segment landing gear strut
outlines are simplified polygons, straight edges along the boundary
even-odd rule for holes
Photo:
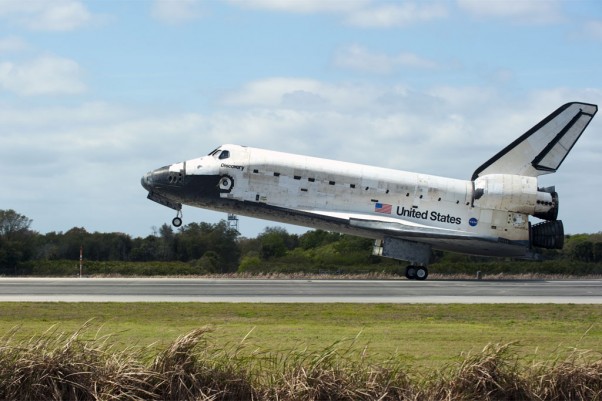
[[[179,210],[177,210],[177,215],[172,221],[172,225],[176,227],[180,227],[182,224],[182,213],[181,209]]]
[[[417,266],[411,265],[406,267],[406,272],[405,274],[407,279],[412,280],[425,280],[428,276],[428,270],[426,266]]]

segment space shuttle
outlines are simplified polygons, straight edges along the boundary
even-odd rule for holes
[[[205,156],[166,166],[146,173],[141,180],[149,199],[177,211],[172,225],[179,227],[182,223],[182,206],[186,205],[375,239],[374,254],[409,262],[405,272],[408,279],[425,280],[433,249],[476,255],[536,259],[540,249],[562,249],[564,240],[564,228],[559,216],[559,197],[554,187],[538,187],[538,176],[556,172],[596,113],[597,105],[573,102],[562,106],[477,168],[469,180],[455,179],[229,144],[220,146]]]

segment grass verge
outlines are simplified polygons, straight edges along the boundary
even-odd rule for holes
[[[356,338],[356,345],[366,348],[365,359],[379,361],[391,357],[415,367],[436,368],[458,359],[461,352],[477,352],[490,343],[509,343],[519,340],[521,353],[526,356],[546,355],[574,348],[602,351],[602,307],[598,305],[478,305],[314,304],[149,303],[0,303],[0,333],[11,332],[16,326],[15,339],[22,340],[44,332],[52,325],[65,332],[74,332],[91,318],[101,334],[110,332],[115,347],[124,348],[134,345],[144,346],[155,343],[157,347],[165,346],[182,334],[206,326],[216,328],[212,334],[222,345],[237,344],[243,337],[249,349],[264,351],[299,349],[316,350],[346,338]]]
[[[316,351],[298,350],[245,353],[245,342],[225,347],[207,340],[208,328],[196,329],[160,349],[145,347],[132,347],[116,350],[108,337],[98,336],[86,338],[87,326],[71,334],[53,331],[25,340],[16,340],[11,334],[0,340],[0,400],[132,400],[281,400],[447,400],[599,400],[602,396],[602,361],[599,354],[588,352],[557,353],[551,360],[525,362],[516,352],[512,344],[489,345],[477,353],[464,356],[458,361],[435,370],[417,371],[393,358],[376,363],[366,359],[362,348],[354,342],[340,341]]]

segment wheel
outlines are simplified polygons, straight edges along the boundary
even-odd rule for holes
[[[233,178],[227,175],[225,175],[220,178],[219,185],[220,191],[224,193],[227,193],[231,191],[234,185],[234,181]]]
[[[426,280],[426,279],[428,276],[428,269],[425,267],[421,266],[416,268],[415,278],[418,280]]]
[[[416,266],[411,265],[406,267],[406,278],[410,280],[416,279]]]
[[[179,217],[175,217],[172,221],[173,226],[178,227],[180,227],[182,224],[182,219]]]

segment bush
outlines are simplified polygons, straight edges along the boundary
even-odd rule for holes
[[[109,261],[84,261],[83,266],[83,276],[90,276],[96,275],[107,276],[157,276],[180,275],[190,275],[199,274],[199,269],[192,264],[181,262],[131,262]],[[72,277],[79,276],[79,262],[71,260],[54,260],[50,261],[31,261],[23,266],[30,270],[32,275],[37,276],[64,277]]]
[[[239,266],[238,271],[240,273],[256,273],[261,271],[262,265],[262,261],[258,256],[252,255],[243,257]]]

